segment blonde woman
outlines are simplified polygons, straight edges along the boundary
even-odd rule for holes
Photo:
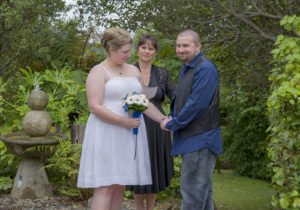
[[[90,115],[87,123],[83,145],[78,178],[78,187],[85,188],[95,188],[91,206],[92,210],[119,210],[122,202],[125,185],[146,185],[152,183],[146,130],[143,118],[139,119],[130,118],[128,114],[122,107],[123,103],[122,99],[128,94],[137,93],[142,93],[142,88],[140,81],[140,73],[135,66],[128,64],[127,62],[131,54],[131,46],[132,40],[129,33],[126,30],[118,28],[110,28],[105,31],[101,42],[107,53],[107,58],[102,62],[92,68],[88,76],[86,84],[88,103],[91,114]],[[165,117],[150,103],[149,108],[144,112],[157,122],[159,122]],[[137,147],[136,158],[134,158],[135,152],[135,137],[132,132],[132,128],[136,128],[139,127],[139,132],[137,136]]]

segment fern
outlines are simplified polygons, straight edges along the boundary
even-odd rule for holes
[[[13,180],[9,177],[0,177],[0,190],[6,191],[12,188],[13,184]]]
[[[37,146],[33,146],[28,148],[23,152],[32,152],[47,153],[54,153],[57,147],[57,145],[39,145]]]
[[[73,197],[76,196],[80,196],[84,201],[91,197],[93,191],[85,189],[78,189],[76,186],[80,160],[82,145],[80,144],[73,144],[69,138],[68,140],[62,140],[59,145],[58,145],[54,154],[48,161],[48,163],[44,166],[47,170],[48,174],[51,174],[51,180],[55,182],[58,186],[58,190],[60,194],[69,196]]]

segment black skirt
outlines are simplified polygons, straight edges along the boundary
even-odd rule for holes
[[[170,185],[171,180],[174,171],[173,166],[173,159],[170,154],[172,145],[170,132],[165,131],[161,130],[159,123],[156,122],[144,115],[145,122],[147,131],[148,142],[151,167],[152,181],[152,185],[136,186],[137,185],[131,186],[127,186],[127,190],[131,190],[136,194],[148,194],[157,193],[164,190]]]

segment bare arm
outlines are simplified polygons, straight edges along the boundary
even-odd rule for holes
[[[159,123],[160,123],[163,119],[168,118],[160,112],[154,105],[150,102],[147,110],[143,112],[145,113],[143,114],[145,114],[150,118],[155,121]]]
[[[90,72],[88,76],[86,84],[87,94],[88,104],[90,112],[105,121],[114,124],[124,127],[131,128],[140,126],[139,125],[139,119],[127,118],[119,115],[112,112],[104,106],[102,105],[103,103],[103,99],[105,86],[105,82],[106,78],[105,71],[98,65],[97,64]]]

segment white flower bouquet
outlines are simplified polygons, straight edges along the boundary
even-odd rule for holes
[[[146,110],[147,109],[149,104],[149,101],[146,96],[147,95],[134,93],[130,95],[128,95],[124,98],[124,102],[125,102],[123,107],[125,111],[129,113],[133,118],[140,118],[142,112]],[[136,158],[137,142],[137,140],[138,128],[133,128],[133,133],[135,136],[136,137],[135,142],[135,150],[134,159]]]
[[[124,107],[125,111],[141,112],[145,111],[148,107],[149,103],[149,101],[144,94],[140,94],[134,93],[133,94],[126,97],[125,98],[125,103],[123,107]]]

